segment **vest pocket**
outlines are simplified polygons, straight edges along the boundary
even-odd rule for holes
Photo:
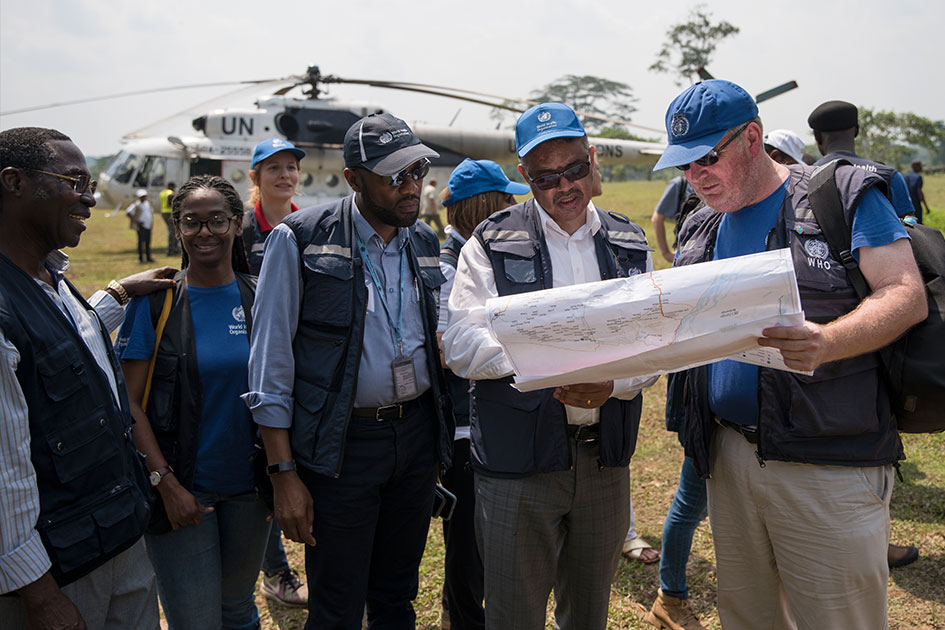
[[[528,285],[536,283],[540,275],[540,258],[537,254],[537,244],[530,240],[524,241],[504,241],[492,242],[488,244],[494,268],[501,269],[501,272],[510,283],[522,285]]]
[[[110,432],[104,408],[100,408],[90,412],[82,419],[73,423],[60,425],[47,431],[46,440],[59,480],[64,483],[70,482],[92,469],[106,462],[118,454],[114,441],[110,439]]]
[[[528,473],[536,470],[536,457],[535,442],[538,432],[541,405],[547,394],[546,389],[529,392],[517,392],[505,381],[479,381],[474,384],[473,414],[477,420],[473,423],[472,438],[476,446],[476,454],[483,467],[490,471],[498,473]]]
[[[101,549],[95,531],[95,524],[90,514],[84,514],[76,518],[60,523],[46,530],[46,537],[48,541],[47,551],[53,564],[62,573],[69,573],[98,558],[101,554]]]
[[[37,370],[40,374],[45,392],[50,399],[56,402],[62,401],[79,391],[88,382],[84,375],[87,368],[77,347],[67,339],[56,345],[52,345],[47,351],[36,354],[36,362]]]
[[[178,355],[159,355],[155,358],[155,363],[148,403],[147,415],[152,428],[159,431],[171,431],[177,426],[174,402],[174,394],[176,387]]]
[[[353,273],[351,260],[329,255],[304,255],[303,260],[305,271],[303,278],[303,289],[306,297],[302,301],[305,310],[300,320],[328,326],[341,327],[350,327],[352,320],[352,309]]]

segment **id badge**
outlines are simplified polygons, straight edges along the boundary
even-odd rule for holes
[[[418,393],[418,388],[416,374],[413,361],[411,358],[401,355],[392,362],[392,368],[395,399],[398,401],[410,400],[417,397]]]

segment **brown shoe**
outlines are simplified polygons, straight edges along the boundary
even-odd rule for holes
[[[664,595],[661,590],[650,611],[644,616],[644,620],[657,628],[669,630],[707,630],[692,611],[688,600]]]

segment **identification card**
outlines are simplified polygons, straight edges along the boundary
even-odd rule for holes
[[[398,401],[410,400],[417,397],[418,393],[418,388],[416,374],[413,361],[411,358],[402,355],[392,362],[392,369],[395,399]]]

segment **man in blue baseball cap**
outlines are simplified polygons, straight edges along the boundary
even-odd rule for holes
[[[851,243],[873,294],[860,302],[841,263],[828,246],[810,209],[808,186],[814,167],[776,164],[765,152],[763,131],[754,101],[741,87],[727,81],[711,80],[695,84],[673,100],[665,117],[669,144],[656,168],[676,166],[708,206],[690,216],[680,231],[676,265],[685,265],[785,247],[791,249],[806,322],[800,325],[765,328],[758,344],[778,349],[788,369],[814,373],[810,376],[724,360],[684,372],[687,416],[683,442],[697,474],[705,479],[717,561],[719,618],[726,629],[779,628],[883,629],[888,625],[886,604],[888,523],[893,464],[904,457],[874,353],[927,316],[924,290],[905,232],[873,173],[845,165],[835,170],[845,216],[854,216]]]
[[[554,588],[556,627],[604,630],[606,626],[610,588],[630,519],[628,465],[635,446],[642,401],[640,390],[655,379],[635,379],[579,384],[524,393],[510,387],[514,368],[487,326],[484,305],[489,298],[643,273],[653,267],[642,229],[618,213],[602,211],[591,202],[594,151],[574,110],[561,103],[540,103],[522,114],[516,125],[516,147],[520,158],[519,171],[530,187],[534,198],[500,211],[479,224],[460,253],[443,342],[446,363],[455,374],[472,380],[471,425],[471,460],[475,475],[477,531],[484,568],[485,629],[544,629],[548,596]]]

